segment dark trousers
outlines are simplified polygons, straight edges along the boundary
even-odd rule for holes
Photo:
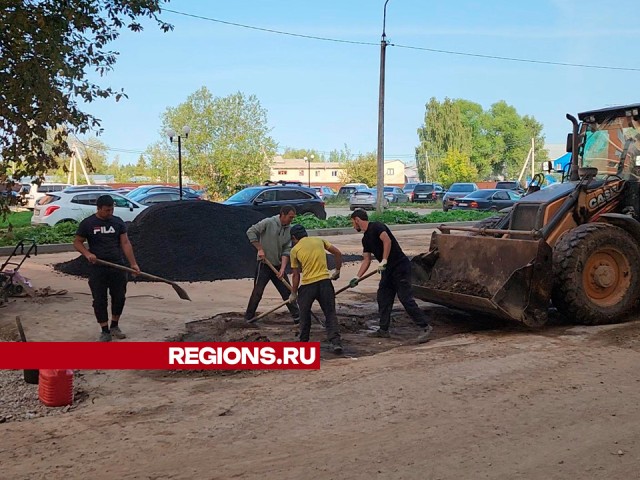
[[[253,290],[251,294],[245,315],[246,320],[253,319],[256,315],[256,311],[262,298],[265,287],[271,281],[280,294],[283,300],[289,299],[290,292],[287,287],[267,265],[260,261],[257,264]],[[299,318],[299,310],[297,305],[295,303],[286,305],[294,319]],[[276,270],[279,270],[280,266],[275,266]]]
[[[391,319],[391,313],[396,295],[406,311],[416,324],[422,327],[426,327],[428,323],[427,317],[419,307],[414,299],[411,287],[411,265],[409,259],[406,258],[387,268],[382,274],[377,293],[377,300],[379,308],[381,330],[388,331]]]
[[[127,273],[107,267],[92,265],[89,276],[89,285],[93,298],[93,307],[96,319],[100,323],[108,322],[109,318],[108,311],[108,295],[111,295],[111,311],[112,315],[118,316],[122,314],[126,299]]]
[[[335,292],[331,280],[327,279],[305,285],[301,285],[298,290],[298,305],[300,309],[300,341],[309,341],[311,322],[311,309],[313,302],[317,300],[324,314],[326,322],[325,325],[328,341],[333,344],[340,343],[340,337],[335,305]]]

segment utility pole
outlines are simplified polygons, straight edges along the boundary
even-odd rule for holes
[[[377,160],[377,182],[376,209],[378,213],[382,213],[383,209],[384,181],[384,112],[385,86],[385,58],[387,42],[385,30],[386,24],[386,8],[389,0],[386,0],[384,4],[383,24],[383,28],[381,40],[380,61],[379,105],[378,120],[378,137]]]
[[[531,181],[532,183],[535,175],[535,139],[536,138],[532,137],[531,142]]]

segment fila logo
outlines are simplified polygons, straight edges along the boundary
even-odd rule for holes
[[[107,234],[116,233],[114,228],[115,227],[111,226],[108,228],[104,226],[98,226],[94,227],[93,232],[95,234],[100,234],[98,233]]]

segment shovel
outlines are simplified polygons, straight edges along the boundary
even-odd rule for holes
[[[280,304],[279,304],[268,311],[261,314],[257,316],[252,319],[248,320],[248,323],[253,323],[262,318],[274,312],[289,303],[288,299]],[[377,273],[377,270],[373,270],[358,278],[359,282],[372,276]],[[350,288],[348,284],[335,292],[335,296]]]
[[[269,260],[265,257],[263,261],[276,275],[280,275],[278,271]],[[286,286],[290,292],[292,292],[292,288],[288,281],[287,280],[284,276],[281,280]],[[324,327],[326,327],[325,326],[324,322],[319,319],[313,312],[310,312],[312,317],[319,323]]]
[[[181,299],[192,301],[186,291],[175,282],[169,280],[164,278],[143,272],[137,272],[133,269],[125,266],[113,263],[100,259],[96,259],[96,263],[102,265],[110,267],[131,273],[143,277],[153,280],[169,284],[176,292]]]
[[[39,369],[27,369],[23,371],[23,377],[25,382],[29,384],[39,384]],[[21,322],[21,317],[17,315],[16,319],[16,323],[20,337],[22,342],[27,342],[26,336]]]

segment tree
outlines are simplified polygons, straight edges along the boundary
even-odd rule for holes
[[[483,109],[481,105],[464,99],[456,99],[454,102],[460,110],[465,128],[469,129],[471,134],[471,142],[470,161],[476,168],[478,172],[479,178],[487,178],[492,172],[491,164],[492,144],[487,135],[487,129],[490,122],[490,117]]]
[[[543,126],[532,117],[519,115],[514,107],[502,100],[495,103],[486,112],[479,104],[463,99],[451,100],[447,98],[441,104],[433,97],[426,106],[425,122],[418,132],[419,144],[416,148],[416,160],[420,177],[423,182],[438,170],[439,165],[448,151],[456,151],[468,156],[471,163],[478,172],[478,179],[484,179],[494,176],[502,176],[508,178],[515,178],[521,169],[531,146],[531,138],[535,139],[535,158],[541,161],[547,158],[547,153],[544,149],[544,138],[541,133]]]
[[[364,183],[368,185],[376,185],[377,179],[377,157],[376,152],[370,152],[363,155],[359,155],[356,159],[343,162],[344,166],[344,172],[341,179],[344,183]]]
[[[476,168],[472,163],[468,155],[459,151],[454,150],[450,150],[439,164],[434,177],[447,188],[452,184],[458,182],[474,182],[478,177],[478,172]]]
[[[419,144],[416,148],[416,163],[421,181],[426,181],[437,169],[437,165],[447,152],[451,150],[470,153],[472,148],[470,129],[464,123],[462,113],[456,102],[448,98],[441,103],[433,97],[426,105],[426,110],[424,123],[418,130]]]
[[[325,162],[325,156],[314,149],[296,149],[286,148],[282,156],[285,159],[302,159],[306,157],[313,162]]]
[[[214,198],[224,198],[235,192],[240,185],[261,182],[269,177],[269,166],[275,154],[277,143],[270,137],[266,111],[254,95],[246,96],[240,92],[224,97],[214,97],[205,86],[188,97],[186,101],[176,107],[167,109],[163,116],[163,131],[172,128],[180,133],[184,125],[191,126],[191,133],[182,143],[184,174],[207,187]]]
[[[149,160],[148,165],[149,176],[155,180],[153,181],[159,181],[169,183],[174,181],[177,182],[178,172],[178,166],[172,152],[169,151],[166,141],[165,142],[159,141],[147,148],[145,154]]]
[[[120,30],[125,27],[137,32],[143,29],[138,20],[145,17],[155,20],[163,31],[169,31],[173,27],[157,18],[161,10],[158,0],[74,0],[0,0],[0,53],[0,84],[2,88],[2,100],[0,104],[0,155],[4,161],[0,165],[0,175],[6,174],[9,162],[14,162],[13,178],[40,175],[52,168],[57,168],[57,157],[72,154],[66,140],[69,133],[84,133],[92,129],[99,129],[101,120],[83,111],[79,102],[89,103],[99,98],[115,97],[116,102],[125,95],[123,91],[101,86],[87,79],[87,71],[94,68],[101,76],[112,70],[119,54],[107,46],[118,38]],[[54,131],[52,145],[47,145],[47,131]]]
[[[343,149],[339,150],[332,150],[329,155],[329,162],[336,162],[340,163],[350,161],[353,157],[351,152],[347,144],[344,144]]]

